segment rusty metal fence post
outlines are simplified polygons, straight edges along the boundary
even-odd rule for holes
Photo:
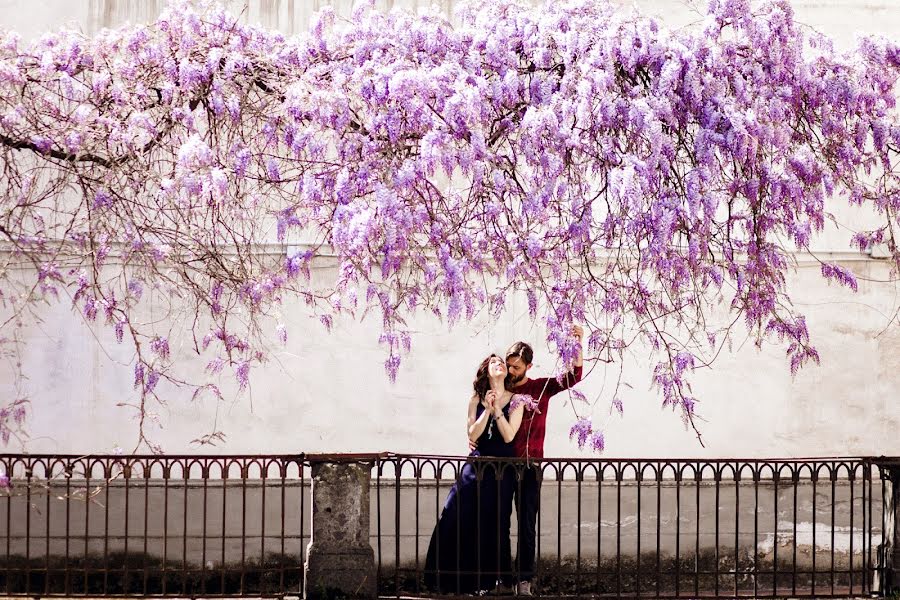
[[[373,549],[369,543],[370,523],[370,472],[377,455],[314,455],[309,457],[312,471],[312,483],[311,538],[309,543],[305,568],[305,597],[310,600],[338,597],[347,598],[376,598],[376,574]]]

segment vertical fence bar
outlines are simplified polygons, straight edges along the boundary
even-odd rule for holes
[[[420,480],[422,472],[421,469],[422,467],[419,459],[415,459],[414,469],[415,483],[415,530],[414,528],[415,566],[414,576],[415,582],[415,590],[416,594],[421,594],[419,572],[420,574],[420,566],[419,557],[420,553],[419,540],[419,523],[420,501]]]
[[[457,550],[455,558],[456,585],[455,590],[458,595],[460,592],[462,583],[460,570],[461,564],[461,559],[459,550],[460,546],[461,532],[460,517],[461,503],[456,501],[455,506],[455,526],[456,546]],[[461,484],[463,472],[466,464],[460,464],[459,469],[456,474],[456,482],[458,489]],[[477,480],[477,472],[478,466],[477,462],[473,462],[472,467],[476,472],[476,482]],[[477,487],[476,489],[476,498],[477,496]]]
[[[290,461],[286,459],[279,464],[280,487],[279,485],[280,515],[280,523],[279,540],[280,544],[279,565],[279,590],[286,592],[285,574],[286,564],[285,546],[286,542],[286,480],[287,472],[290,466]],[[299,492],[301,504],[303,496],[302,476],[303,466],[301,461],[298,465],[299,475],[298,479],[300,483]],[[299,537],[300,546],[303,547],[303,519],[301,510]],[[205,513],[205,503],[204,505],[204,515]]]
[[[739,543],[740,521],[740,492],[741,470],[741,463],[735,463],[734,480],[735,506],[735,530],[734,539],[735,543],[734,562],[734,596],[738,597],[738,587],[740,556]]]
[[[792,554],[792,582],[791,584],[792,596],[796,596],[798,570],[797,569],[797,551],[798,547],[797,532],[798,495],[799,479],[799,473],[796,465],[792,467],[793,499],[792,511],[793,517],[792,521],[793,525]]]
[[[168,577],[168,542],[169,532],[168,528],[169,508],[169,485],[171,472],[169,463],[165,463],[163,467],[163,527],[162,531],[163,543],[162,568],[162,594],[166,595],[167,591]]]
[[[394,523],[395,545],[395,553],[394,564],[395,574],[394,578],[395,582],[395,591],[399,599],[400,593],[400,523],[401,501],[400,488],[401,466],[399,458],[395,463],[395,518]],[[477,530],[480,531],[480,516]]]
[[[814,468],[811,474],[812,480],[812,547],[811,551],[812,555],[811,593],[812,596],[815,596],[817,563],[816,558],[817,551],[816,542],[816,525],[817,513],[816,509],[817,495],[817,488],[818,470],[814,463]]]
[[[189,483],[191,463],[187,458],[183,465],[183,497],[182,508],[183,512],[182,527],[182,531],[183,535],[182,540],[182,595],[187,595],[188,591],[188,554],[187,550],[188,528],[188,503]]]
[[[699,597],[700,569],[700,489],[702,477],[701,464],[696,462],[695,483],[696,500],[695,504],[696,514],[695,539],[694,574],[694,595]]]
[[[72,469],[71,462],[67,460],[65,468],[65,516],[64,567],[65,571],[64,578],[64,592],[67,596],[72,594],[71,586],[70,557],[70,537],[71,515],[71,479]],[[8,530],[9,522],[7,518],[7,532]],[[9,541],[7,538],[7,545]]]
[[[557,553],[557,573],[561,573],[562,565],[562,551],[561,538],[562,522],[561,517],[562,503],[561,496],[563,473],[561,469],[561,465],[557,465],[557,471],[556,475],[557,483],[557,502],[556,507],[557,511],[556,515],[557,537],[556,535],[557,541],[556,547]]]
[[[89,525],[90,505],[91,501],[90,494],[91,464],[89,458],[84,461],[85,469],[85,492],[84,496],[85,500],[84,555],[86,558],[89,554]],[[83,571],[83,590],[85,594],[89,591],[89,570],[87,561],[85,561]]]
[[[621,465],[616,465],[616,481],[617,485],[616,494],[616,549],[616,565],[617,597],[621,597],[622,591],[621,564],[621,486],[623,473],[621,469]]]
[[[682,466],[680,463],[676,463],[677,467],[675,474],[676,506],[676,526],[675,549],[675,597],[680,598],[680,576],[681,566],[680,553],[681,523],[681,496]]]
[[[247,505],[247,488],[248,466],[247,462],[242,462],[241,467],[241,535],[240,574],[239,587],[241,595],[245,593],[246,571],[246,539]]]
[[[124,547],[123,554],[123,592],[127,592],[130,589],[128,584],[129,578],[129,567],[130,563],[129,548],[130,527],[129,523],[130,507],[130,484],[132,465],[126,458],[123,468],[124,517],[124,538],[123,543]]]
[[[862,514],[861,517],[862,522],[861,527],[861,542],[860,565],[861,578],[860,579],[860,589],[861,593],[865,594],[866,586],[866,542],[867,520],[867,493],[866,484],[867,480],[866,465],[862,462],[862,479],[861,488],[862,492],[860,509]]]
[[[259,575],[260,587],[257,593],[263,593],[262,582],[267,579],[269,566],[266,560],[266,493],[269,464],[265,459],[261,459],[261,487],[260,544]],[[283,589],[280,590],[283,594]]]
[[[602,591],[601,571],[602,559],[602,533],[603,527],[602,514],[602,500],[603,464],[598,464],[597,479],[597,521],[598,525],[597,530],[597,558],[596,581],[596,593],[599,595]]]
[[[32,504],[31,499],[33,468],[32,462],[26,465],[26,490],[25,523],[26,528],[25,537],[25,593],[30,595],[31,573],[32,572],[31,565],[30,547],[31,537],[31,508]]]
[[[440,506],[440,496],[441,464],[439,459],[435,461],[435,497],[434,510],[435,516],[435,527],[433,531],[436,537],[435,542],[435,570],[434,581],[441,582],[441,572],[440,567],[441,563],[440,552],[441,541],[440,536],[440,528],[438,525],[441,515]]]
[[[774,512],[773,518],[774,522],[773,545],[773,574],[772,595],[777,597],[778,577],[778,493],[780,474],[779,462],[774,462],[773,481],[774,496],[773,500]]]
[[[635,468],[635,477],[637,500],[636,529],[636,555],[635,584],[636,594],[639,599],[641,592],[641,499],[642,467],[639,461]]]
[[[45,573],[43,594],[46,596],[50,594],[51,568],[50,556],[51,520],[51,503],[53,471],[53,462],[49,460],[45,465],[46,492],[45,497]]]
[[[878,473],[882,492],[881,496],[882,502],[881,536],[882,540],[881,547],[877,570],[878,579],[880,584],[878,592],[882,595],[886,595],[886,589],[890,584],[886,578],[889,558],[893,558],[888,550],[889,549],[893,550],[893,538],[889,547],[887,540],[888,532],[886,514],[886,510],[888,505],[887,488],[881,465],[878,465]]]
[[[714,470],[715,497],[714,506],[714,519],[715,543],[714,556],[715,560],[714,571],[714,596],[719,597],[719,584],[720,574],[719,570],[720,560],[719,540],[720,534],[720,519],[719,515],[720,509],[720,494],[721,472],[722,467],[720,463],[715,463]]]
[[[656,584],[655,589],[657,598],[660,596],[662,575],[661,562],[661,501],[662,479],[662,463],[657,463],[656,484],[657,482],[656,523]]]
[[[305,512],[305,501],[306,495],[305,490],[307,486],[305,484],[306,466],[305,459],[301,459],[299,464],[300,482],[299,490],[300,494],[300,551],[301,559],[300,563],[301,581],[301,585],[300,590],[303,590],[305,585],[305,571],[302,565],[305,565],[307,548],[304,542],[303,530],[306,525]],[[284,535],[282,535],[282,551],[284,554]]]
[[[227,521],[227,506],[228,476],[231,462],[226,459],[222,466],[222,480],[221,484],[222,494],[222,510],[221,533],[221,554],[220,559],[221,563],[220,574],[220,594],[225,594],[226,584],[226,567]]]
[[[580,595],[581,571],[581,511],[582,491],[581,487],[582,477],[581,465],[579,465],[576,472],[577,496],[576,521],[576,563],[575,586],[575,594]],[[559,511],[561,514],[561,506]]]
[[[11,593],[10,580],[11,582],[10,573],[11,537],[11,494],[7,493],[5,498],[6,512],[6,543],[4,568],[5,580],[5,593],[8,597]],[[11,482],[15,474],[13,471],[13,463],[9,462],[6,466],[5,472]]]
[[[207,592],[206,588],[207,570],[207,538],[208,528],[207,524],[208,516],[208,488],[209,466],[204,458],[201,466],[202,488],[202,506],[201,517],[202,521],[201,528],[201,553],[200,576],[200,594],[204,596]],[[281,588],[283,590],[283,578]]]
[[[108,593],[109,555],[109,508],[111,501],[110,491],[111,483],[111,478],[110,465],[108,461],[104,461],[104,493],[105,497],[104,508],[104,533],[103,556],[104,571],[103,574],[103,591],[104,595]]]
[[[861,589],[864,594],[868,592],[870,587],[869,578],[869,554],[870,548],[869,544],[871,540],[869,534],[872,527],[872,495],[871,478],[868,469],[868,464],[864,459],[863,464],[863,496],[862,507],[863,519],[861,563]]]
[[[837,472],[839,467],[836,463],[830,473],[831,493],[831,522],[830,545],[830,581],[831,579],[830,593],[833,597],[835,595],[836,581],[837,576],[835,568],[835,538],[836,516],[836,488]]]
[[[762,466],[757,462],[753,467],[754,505],[754,527],[753,550],[753,597],[759,597],[759,577],[760,573],[759,564],[759,553],[758,549],[759,539],[759,484],[761,476]]]
[[[850,508],[849,523],[850,536],[849,543],[849,572],[848,576],[849,582],[849,587],[848,594],[853,595],[854,573],[853,561],[854,551],[854,523],[855,481],[856,465],[851,463],[849,478],[850,497],[849,510]]]
[[[537,511],[536,528],[536,554],[534,563],[535,569],[533,576],[537,581],[541,580],[542,571],[541,550],[541,534],[542,526],[544,521],[540,510],[541,504],[541,493],[544,470],[543,465],[538,463],[534,465],[534,473],[536,480],[535,484],[538,488],[537,503],[538,507]]]
[[[152,464],[145,460],[143,464],[144,490],[144,503],[143,510],[144,514],[143,525],[143,553],[142,557],[143,569],[142,585],[143,595],[147,596],[148,590],[148,547],[149,509],[149,480],[150,482]]]
[[[870,594],[872,591],[872,548],[873,510],[873,499],[871,463],[865,459],[865,471],[868,482],[868,526],[866,531],[867,539],[867,550],[866,554],[868,558],[865,565],[864,574],[864,592],[867,588]]]

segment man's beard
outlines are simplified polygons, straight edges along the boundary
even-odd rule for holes
[[[515,378],[509,373],[506,378],[505,387],[509,388],[518,386],[524,379],[524,374],[518,377],[519,378]]]

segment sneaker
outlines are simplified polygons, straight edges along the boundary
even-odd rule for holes
[[[517,594],[520,596],[533,596],[531,582],[527,581],[517,583]]]

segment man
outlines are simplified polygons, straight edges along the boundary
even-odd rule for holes
[[[508,349],[506,356],[508,373],[506,388],[516,394],[530,395],[537,403],[537,410],[526,410],[513,443],[517,456],[530,460],[524,471],[522,482],[516,486],[515,497],[518,519],[518,551],[516,560],[519,579],[517,590],[519,595],[532,596],[531,581],[534,575],[536,547],[536,524],[540,498],[541,478],[540,467],[529,462],[542,459],[549,399],[553,396],[581,380],[583,363],[580,345],[584,330],[579,326],[575,326],[572,332],[579,342],[579,351],[572,371],[564,375],[561,382],[555,378],[530,379],[528,375],[533,359],[533,350],[526,342],[517,342]]]

